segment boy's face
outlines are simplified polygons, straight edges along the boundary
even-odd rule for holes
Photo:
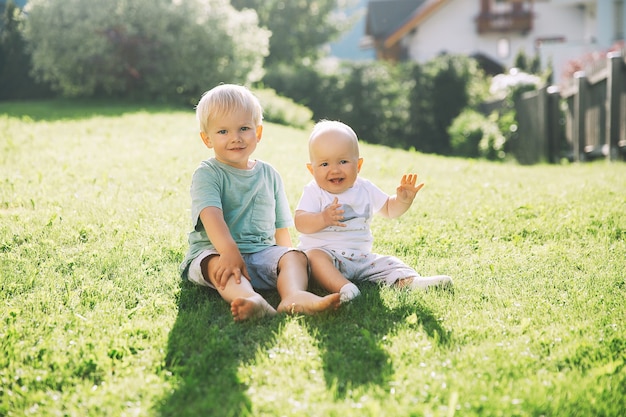
[[[311,162],[306,166],[312,174],[317,184],[323,189],[333,194],[340,194],[352,187],[356,180],[362,164],[363,159],[358,157],[358,144],[347,133],[340,131],[330,130],[321,133],[312,140],[310,147],[310,154]]]
[[[262,125],[256,126],[251,115],[246,112],[237,111],[223,114],[208,121],[208,132],[200,132],[202,139],[206,146],[213,149],[217,160],[238,169],[249,169],[254,165],[249,159],[256,148],[257,144],[261,139],[262,133]]]

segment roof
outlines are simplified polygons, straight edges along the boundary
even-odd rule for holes
[[[393,46],[408,33],[427,19],[449,0],[371,0],[368,4],[366,28],[366,34],[374,38],[384,41],[384,45],[388,48]]]
[[[397,26],[393,32],[389,33],[384,42],[386,48],[394,45],[408,33],[427,19],[450,0],[425,0],[416,2],[414,3],[419,3],[413,10],[409,18],[404,20],[404,21],[401,25]]]
[[[386,38],[400,27],[417,8],[428,0],[372,0],[368,3],[366,27],[366,34],[378,39],[382,38]]]

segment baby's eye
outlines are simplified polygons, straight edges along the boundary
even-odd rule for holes
[[[346,164],[350,162],[347,160],[342,160],[341,159],[340,164]]]
[[[251,129],[249,128],[251,127],[245,126],[241,128],[241,131],[247,131]]]
[[[225,134],[228,132],[224,129],[217,131],[217,134],[223,135],[221,134]]]
[[[323,167],[329,166],[328,165],[328,163],[326,162],[324,162],[319,165]]]

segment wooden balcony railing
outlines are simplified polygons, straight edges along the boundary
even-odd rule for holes
[[[518,32],[527,33],[532,29],[533,17],[533,13],[529,11],[515,11],[517,12],[495,13],[482,13],[476,18],[477,30],[479,34],[494,32]]]

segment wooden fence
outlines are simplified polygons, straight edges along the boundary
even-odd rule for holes
[[[557,162],[564,158],[577,161],[605,158],[609,160],[626,159],[626,58],[624,52],[612,52],[607,55],[606,65],[587,73],[581,71],[575,74],[574,82],[563,88],[552,86],[523,94],[515,104],[518,124],[518,139],[513,146],[512,152],[520,163],[529,164],[541,162]]]

